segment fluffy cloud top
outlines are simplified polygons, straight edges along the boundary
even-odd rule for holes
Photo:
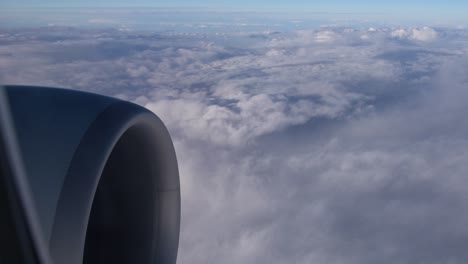
[[[117,96],[145,106],[160,116],[168,127],[174,140],[180,167],[182,191],[182,226],[179,263],[404,263],[466,263],[468,240],[467,219],[468,126],[464,121],[468,108],[468,34],[463,30],[420,28],[397,29],[383,28],[326,28],[288,32],[251,32],[223,34],[188,34],[66,28],[47,28],[0,32],[0,66],[8,83],[62,86]]]
[[[433,29],[428,27],[424,27],[420,29],[412,29],[412,31],[411,38],[416,40],[423,41],[432,41],[436,39],[437,39],[438,35],[436,31]]]
[[[424,42],[430,42],[436,40],[438,37],[438,33],[434,29],[427,27],[421,27],[423,28],[402,29],[403,28],[397,29],[391,32],[391,36],[395,38],[412,40]]]

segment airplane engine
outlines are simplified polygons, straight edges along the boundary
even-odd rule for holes
[[[136,263],[141,264],[176,263],[179,239],[180,219],[180,187],[178,169],[174,148],[169,134],[163,123],[156,115],[142,107],[129,102],[94,94],[63,89],[21,86],[5,86],[5,91],[10,107],[10,114],[31,196],[37,215],[41,236],[54,264]]]

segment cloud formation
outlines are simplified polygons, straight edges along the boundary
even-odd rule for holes
[[[174,140],[180,167],[182,190],[182,227],[179,263],[426,263],[466,263],[468,256],[467,208],[468,126],[463,122],[467,113],[468,85],[468,33],[462,29],[401,28],[377,27],[363,29],[334,27],[284,32],[249,32],[222,34],[182,34],[52,27],[54,28],[0,32],[0,65],[8,83],[62,86],[116,96],[141,104],[159,115],[168,127]]]
[[[392,30],[391,36],[395,38],[404,39],[415,40],[413,41],[430,42],[436,40],[438,37],[438,32],[433,29],[429,27],[423,27],[421,28],[416,28],[406,29],[400,28],[393,31]]]

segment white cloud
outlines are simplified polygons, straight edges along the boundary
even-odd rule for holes
[[[430,42],[436,40],[438,37],[438,33],[434,29],[427,27],[423,27],[421,28],[402,29],[402,28],[394,30],[391,33],[392,38],[407,39],[418,41],[425,42]]]
[[[168,100],[158,100],[143,105],[158,114],[166,124],[187,138],[208,141],[212,143],[224,145],[238,145],[246,143],[259,136],[279,131],[289,126],[301,124],[314,117],[336,117],[349,106],[349,102],[329,101],[333,105],[325,106],[303,99],[293,103],[289,102],[287,97],[283,95],[274,96],[265,94],[250,95],[241,93],[236,95],[236,101],[224,106],[212,104],[208,101],[199,98],[191,99],[180,98]]]
[[[88,19],[88,23],[93,24],[115,24],[119,22],[115,21],[117,20],[111,19],[95,18],[91,19]]]
[[[411,36],[411,38],[415,40],[422,41],[426,42],[436,40],[438,36],[437,32],[433,29],[428,27],[424,27],[420,29],[414,28],[416,29],[412,29]]]
[[[248,34],[217,37],[85,30],[71,34],[66,30],[55,32],[53,38],[48,33],[34,32],[19,34],[21,38],[2,32],[2,39],[14,38],[0,44],[0,62],[6,71],[9,82],[48,84],[71,87],[118,96],[145,106],[160,116],[168,127],[174,140],[180,168],[182,193],[182,226],[179,263],[365,263],[466,263],[468,209],[466,204],[468,151],[468,127],[463,121],[468,110],[466,38],[459,34],[443,43],[432,40],[451,33],[424,28],[360,30],[354,29],[326,28],[306,31],[261,34],[255,38]],[[413,41],[388,41],[390,37]],[[55,44],[61,36],[67,44]],[[58,52],[66,46],[67,53]]]
[[[332,42],[336,40],[338,36],[337,34],[331,31],[320,31],[316,33],[315,38],[316,42],[323,43],[327,43]]]
[[[407,38],[410,34],[407,30],[403,29],[399,28],[401,29],[397,29],[391,32],[391,36],[395,38],[401,38],[399,39]]]

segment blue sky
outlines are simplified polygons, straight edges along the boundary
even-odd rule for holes
[[[458,12],[462,9],[468,10],[468,1],[458,0],[449,1],[421,0],[416,0],[406,1],[402,0],[382,1],[358,0],[351,1],[341,0],[316,1],[294,0],[289,1],[269,0],[257,0],[253,1],[245,0],[233,1],[205,0],[193,1],[185,0],[159,1],[139,0],[135,1],[125,0],[108,0],[94,1],[90,0],[76,1],[44,0],[45,1],[33,0],[6,0],[0,5],[7,6],[24,6],[28,7],[32,6],[43,7],[54,6],[67,7],[78,6],[82,7],[113,6],[173,6],[178,7],[183,6],[212,7],[221,8],[225,7],[261,9],[265,9],[286,8],[292,10],[305,10],[342,11],[348,10],[351,11],[383,11],[388,10],[399,11],[410,10],[414,11],[419,10],[426,10],[450,12]]]
[[[2,8],[9,14],[8,8],[25,8],[36,7],[40,8],[57,7],[75,10],[76,7],[84,8],[121,7],[155,7],[166,8],[170,7],[179,8],[183,7],[188,8],[200,8],[206,11],[225,11],[284,12],[300,13],[321,12],[333,14],[340,14],[344,13],[357,15],[363,19],[384,19],[381,21],[403,22],[407,21],[418,22],[424,22],[430,24],[464,24],[468,21],[465,14],[468,9],[468,1],[462,0],[445,1],[427,0],[399,0],[385,1],[355,0],[351,1],[343,0],[314,1],[298,0],[283,1],[277,0],[240,0],[236,1],[202,0],[195,1],[183,0],[164,0],[160,1],[140,0],[105,0],[97,1],[89,0],[73,1],[51,0],[5,0],[0,2],[0,13]],[[35,14],[39,15],[40,11]]]

